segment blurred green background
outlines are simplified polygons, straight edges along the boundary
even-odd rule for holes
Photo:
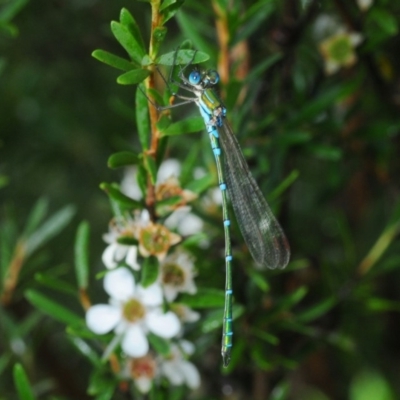
[[[264,361],[257,346],[227,375],[211,372],[201,362],[201,354],[193,359],[203,374],[203,399],[400,399],[400,296],[399,189],[400,67],[399,48],[400,0],[376,0],[363,10],[363,1],[244,1],[225,2],[230,38],[229,51],[232,71],[224,91],[228,112],[252,171],[274,208],[291,244],[293,265],[284,275],[271,274],[272,295],[263,301],[289,301],[274,326],[281,343],[267,352],[269,359]],[[90,57],[93,50],[101,48],[124,57],[124,52],[112,36],[108,23],[117,19],[122,6],[128,8],[141,27],[147,43],[151,9],[146,2],[133,1],[77,0],[30,1],[11,19],[4,13],[13,1],[0,1],[1,22],[0,129],[0,222],[2,226],[1,254],[3,275],[16,242],[35,203],[45,197],[52,213],[71,203],[77,212],[65,229],[32,256],[24,268],[12,302],[2,305],[0,318],[0,399],[17,399],[11,378],[12,364],[21,362],[35,386],[38,398],[58,398],[85,399],[90,366],[82,361],[82,356],[65,341],[63,326],[37,316],[30,320],[31,307],[24,298],[24,290],[40,284],[33,278],[38,271],[51,271],[73,284],[73,250],[76,227],[83,218],[91,225],[91,264],[94,276],[101,268],[102,236],[112,215],[107,197],[99,188],[100,181],[120,181],[123,174],[107,169],[107,159],[114,151],[139,150],[134,113],[135,87],[116,85],[117,72]],[[162,47],[169,52],[185,39],[191,39],[195,47],[212,55],[209,65],[216,65],[221,58],[214,9],[221,2],[187,0],[175,18],[167,22],[168,36]],[[171,140],[167,155],[184,161],[189,148],[200,146],[199,164],[209,165],[213,157],[206,139],[198,134]],[[215,258],[199,261],[199,282],[222,288],[223,276],[215,266],[223,243],[222,228],[213,248]],[[238,266],[235,288],[238,302],[249,303],[251,287],[241,283],[244,274]],[[344,33],[344,39],[337,55],[328,40]],[[285,190],[273,191],[287,176],[295,178]],[[307,288],[305,295],[290,304],[290,296],[300,288]],[[336,56],[338,67],[334,73],[327,72],[327,62]],[[350,33],[359,33],[361,40],[349,49]],[[81,314],[79,303],[63,303]],[[19,324],[26,321],[31,324],[23,335]],[[219,354],[217,333],[213,351]],[[340,56],[354,51],[354,59]],[[233,244],[240,248],[240,235]]]

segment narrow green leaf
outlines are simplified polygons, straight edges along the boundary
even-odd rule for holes
[[[337,304],[337,300],[334,298],[328,298],[323,301],[315,306],[311,307],[307,310],[303,312],[296,314],[296,318],[298,321],[305,322],[309,322],[314,320],[319,317],[324,315],[325,314],[330,310]]]
[[[152,333],[150,333],[146,336],[149,340],[150,344],[158,354],[162,355],[167,356],[170,354],[170,346],[169,342],[165,339],[158,336]]]
[[[22,237],[28,237],[32,232],[38,228],[38,226],[43,220],[48,211],[48,199],[40,198],[36,203],[33,208],[28,217]]]
[[[74,250],[75,250],[75,270],[79,289],[85,289],[88,287],[89,265],[89,249],[90,227],[87,221],[82,221],[79,226],[77,231]]]
[[[210,58],[208,54],[198,51],[187,49],[180,49],[180,50],[167,53],[162,55],[156,59],[156,64],[168,66],[179,65],[185,65],[189,63],[195,64],[202,63],[206,61]]]
[[[154,185],[156,183],[157,177],[157,167],[154,158],[150,156],[146,155],[145,154],[144,161],[144,165],[150,177],[151,181],[151,183]]]
[[[104,50],[99,49],[92,52],[92,57],[93,57],[103,63],[113,67],[120,70],[127,71],[131,70],[135,68],[135,65],[133,64],[129,61]]]
[[[166,0],[160,9],[162,17],[162,24],[164,24],[173,17],[183,4],[185,0]]]
[[[150,124],[149,119],[148,100],[144,93],[144,85],[140,84],[142,85],[136,89],[136,99],[135,106],[137,126],[140,141],[143,151],[149,150],[150,136]]]
[[[296,181],[299,176],[299,171],[297,170],[293,170],[269,195],[268,197],[269,201],[273,201],[281,196],[285,190],[286,190]]]
[[[338,161],[342,158],[343,154],[343,150],[337,147],[330,146],[319,144],[321,145],[308,146],[310,152],[315,156],[323,160],[334,161]]]
[[[131,165],[135,165],[138,163],[139,159],[137,154],[129,151],[120,151],[122,152],[115,153],[110,156],[107,163],[109,168],[113,169],[127,166]]]
[[[0,189],[8,185],[9,181],[9,178],[6,176],[2,174],[0,174]],[[0,76],[2,73],[2,59],[0,59]]]
[[[133,69],[117,77],[117,83],[121,84],[122,85],[132,85],[140,83],[146,79],[151,73],[149,70],[141,69]]]
[[[301,286],[296,290],[292,293],[283,298],[278,304],[276,308],[279,311],[288,309],[302,300],[307,293],[308,291],[307,287],[303,286]]]
[[[128,30],[135,39],[137,43],[140,47],[144,55],[146,53],[145,48],[144,42],[138,25],[137,24],[134,18],[131,14],[126,8],[122,8],[121,12],[120,13],[120,21]]]
[[[175,136],[183,134],[192,133],[201,131],[205,129],[204,120],[200,117],[193,117],[183,120],[171,124],[161,133],[165,136]]]
[[[26,298],[31,304],[44,313],[61,322],[68,325],[82,325],[82,318],[77,315],[71,311],[58,304],[57,303],[38,292],[33,290],[29,290],[24,293]]]
[[[69,339],[82,355],[83,355],[88,359],[89,359],[92,364],[97,367],[101,367],[102,363],[101,359],[98,354],[93,348],[88,345],[86,341],[79,337],[70,336]]]
[[[116,203],[125,208],[126,207],[133,209],[140,209],[142,208],[142,204],[138,201],[131,198],[122,193],[118,188],[110,184],[106,183],[101,183],[100,188],[106,192],[112,200],[114,200]]]
[[[373,7],[369,13],[368,12],[367,20],[369,23],[374,22],[379,28],[379,32],[385,32],[387,36],[392,36],[398,34],[398,24],[395,16],[389,11],[382,9],[384,8]]]
[[[14,0],[10,2],[1,2],[4,4],[0,10],[0,21],[6,22],[12,20],[21,10],[28,2],[28,0]]]
[[[248,269],[247,272],[249,275],[252,281],[264,292],[268,292],[270,288],[270,287],[267,280],[263,274],[253,269]]]
[[[36,273],[34,277],[35,277],[35,280],[45,286],[55,290],[59,292],[61,292],[65,293],[69,295],[76,296],[77,291],[76,290],[71,284],[65,281],[55,278],[44,273]]]
[[[283,55],[282,53],[275,53],[270,56],[269,56],[264,60],[254,67],[252,69],[247,75],[243,81],[247,83],[259,78],[262,75],[272,66],[282,59]]]
[[[117,243],[128,246],[138,245],[138,240],[134,238],[131,236],[119,236],[117,239]]]
[[[141,286],[145,287],[145,288],[149,286],[154,283],[157,279],[159,274],[159,263],[157,258],[153,256],[151,256],[146,258],[143,265],[141,281]]]
[[[34,232],[30,235],[26,242],[26,254],[27,256],[31,254],[38,248],[43,245],[52,238],[62,231],[66,225],[70,222],[75,213],[75,207],[69,205],[57,212],[45,222]]]
[[[32,391],[28,378],[21,364],[18,363],[14,365],[13,372],[14,383],[16,387],[18,394],[20,400],[34,400],[35,398]]]
[[[260,329],[253,329],[252,332],[254,335],[262,340],[275,346],[279,344],[280,341],[278,337],[270,333]]]
[[[375,312],[400,311],[400,304],[398,301],[394,301],[382,298],[375,297],[371,298],[370,298],[366,301],[366,305],[368,309]]]
[[[178,302],[194,308],[206,308],[223,307],[225,300],[225,295],[224,291],[215,289],[209,289],[203,288],[198,290],[196,294],[192,295],[186,294],[181,294],[178,300]]]
[[[121,24],[115,21],[111,21],[111,30],[114,36],[121,45],[127,52],[130,57],[137,65],[141,65],[141,61],[145,53],[142,48],[140,44],[138,43],[136,39],[131,33],[128,28]]]

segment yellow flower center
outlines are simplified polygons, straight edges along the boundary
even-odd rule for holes
[[[168,229],[161,225],[151,225],[151,226],[142,230],[141,235],[141,242],[143,246],[150,254],[154,255],[161,254],[167,251],[170,246],[170,233]]]
[[[180,266],[176,264],[167,264],[163,266],[163,283],[175,286],[180,286],[184,283],[184,279],[185,277],[184,272]]]
[[[135,299],[131,299],[125,303],[123,309],[123,315],[126,320],[130,322],[136,322],[144,317],[145,313],[145,309],[141,302]]]

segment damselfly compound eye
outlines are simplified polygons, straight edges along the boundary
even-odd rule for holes
[[[190,84],[195,84],[193,85],[199,84],[199,83],[201,79],[201,75],[199,71],[192,71],[189,76],[189,80]]]
[[[215,70],[209,70],[207,74],[208,76],[209,83],[212,85],[214,85],[218,83],[220,79],[218,72]]]

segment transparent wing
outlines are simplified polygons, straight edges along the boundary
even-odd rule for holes
[[[224,161],[224,168],[225,178],[229,194],[238,223],[243,236],[253,258],[259,265],[273,269],[276,268],[284,268],[288,263],[290,256],[290,250],[288,242],[282,229],[272,212],[258,186],[250,172],[239,145],[229,125],[224,121],[223,126],[218,128]]]

